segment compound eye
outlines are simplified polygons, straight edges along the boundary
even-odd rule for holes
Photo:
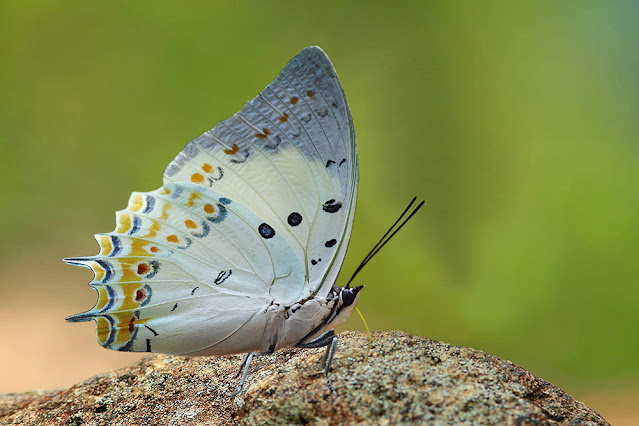
[[[341,293],[342,303],[343,301],[343,306],[349,306],[354,302],[356,294],[349,288],[347,289],[343,289]]]

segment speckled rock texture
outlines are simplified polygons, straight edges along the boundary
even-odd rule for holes
[[[0,395],[0,424],[40,425],[45,424],[74,425],[202,425],[233,424],[263,425],[308,424],[476,424],[555,425],[608,424],[600,415],[558,388],[511,363],[477,350],[455,346],[399,332],[375,332],[369,360],[363,364],[367,343],[367,335],[357,332],[342,333],[330,376],[338,395],[330,394],[321,370],[322,349],[295,349],[255,358],[244,390],[239,396],[231,398],[225,396],[236,389],[238,381],[235,377],[242,355],[214,358],[192,358],[152,355],[127,368],[93,377],[68,389]]]

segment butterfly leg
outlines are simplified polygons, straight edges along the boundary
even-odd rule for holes
[[[299,344],[295,347],[304,348],[309,348],[328,347],[322,361],[325,365],[324,373],[326,377],[328,387],[333,394],[337,394],[331,384],[328,374],[337,345],[338,338],[335,334],[333,329],[332,329],[306,344]]]
[[[235,377],[236,378],[240,376],[248,359],[249,355],[251,355],[251,353],[246,353],[244,356],[240,366],[238,372]]]
[[[247,353],[245,356],[241,366],[240,371],[242,371],[242,365],[244,368],[242,378],[236,391],[228,395],[228,397],[233,397],[237,395],[241,392],[243,385],[245,382],[247,377],[250,364],[255,353]]]
[[[243,375],[236,391],[228,395],[228,397],[234,397],[240,393],[247,378],[249,368],[252,360],[254,356],[269,355],[273,353],[273,350],[259,353],[253,353],[253,352],[245,354],[239,370],[236,376],[237,378],[241,374]]]

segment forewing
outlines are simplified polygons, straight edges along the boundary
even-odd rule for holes
[[[350,111],[338,77],[328,57],[317,47],[308,47],[293,58],[271,84],[233,116],[189,143],[168,166],[164,174],[164,183],[184,181],[196,184],[233,199],[258,215],[289,243],[305,270],[304,298],[312,294],[327,295],[341,267],[349,238],[355,207],[357,180],[357,161],[354,131]],[[278,300],[289,299],[286,288],[283,293],[271,292]]]

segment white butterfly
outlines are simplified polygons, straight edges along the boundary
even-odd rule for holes
[[[117,230],[95,236],[101,248],[99,255],[64,259],[67,263],[91,268],[96,275],[90,284],[100,295],[94,309],[66,318],[72,322],[96,320],[98,342],[108,349],[196,356],[246,353],[240,391],[253,355],[271,353],[282,348],[327,346],[326,377],[338,340],[332,329],[346,320],[355,307],[362,287],[345,288],[334,285],[344,259],[351,231],[357,195],[358,170],[355,137],[351,114],[338,77],[328,57],[319,47],[307,47],[292,59],[271,84],[233,116],[187,144],[164,171],[164,186],[150,193],[132,193],[127,209],[117,212]]]

